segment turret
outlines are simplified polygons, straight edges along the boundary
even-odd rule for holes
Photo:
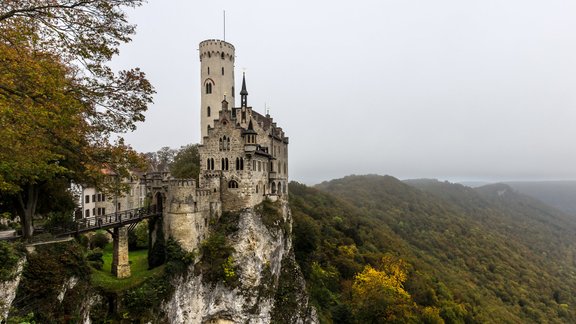
[[[235,50],[233,45],[221,40],[207,40],[200,43],[199,48],[199,56],[201,64],[201,119],[201,143],[208,132],[208,128],[214,126],[214,119],[218,118],[221,105],[221,100],[228,93],[227,99],[230,107],[235,107],[234,70]]]
[[[243,73],[242,86],[241,93],[240,91],[241,99],[241,107],[245,108],[246,106],[247,108],[247,99],[248,93],[246,88],[245,77],[245,73]]]

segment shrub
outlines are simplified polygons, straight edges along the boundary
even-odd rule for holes
[[[0,282],[5,281],[13,279],[16,266],[23,255],[23,254],[18,245],[3,241],[0,241]]]
[[[109,239],[107,235],[104,232],[98,231],[90,238],[90,245],[91,249],[97,248],[104,249],[105,246],[109,243]]]
[[[130,250],[140,249],[144,249],[148,248],[148,223],[146,219],[136,225],[134,230],[128,232],[128,241]]]

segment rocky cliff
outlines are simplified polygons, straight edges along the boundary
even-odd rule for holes
[[[254,208],[245,209],[237,213],[224,213],[210,232],[210,236],[214,238],[220,235],[225,237],[224,241],[212,241],[208,239],[200,249],[201,255],[195,264],[191,265],[188,272],[174,279],[175,292],[172,297],[163,304],[166,320],[176,323],[268,323],[272,322],[293,323],[317,323],[314,309],[309,305],[304,280],[294,260],[291,237],[292,221],[289,206],[284,202],[272,203],[267,201]],[[210,242],[220,242],[220,249],[229,251],[223,255],[211,252]],[[214,275],[221,270],[219,266],[226,268],[220,275]]]

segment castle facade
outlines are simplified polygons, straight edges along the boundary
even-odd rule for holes
[[[209,223],[226,211],[236,211],[254,206],[266,199],[276,200],[286,199],[288,192],[288,137],[269,114],[264,115],[257,112],[249,105],[245,76],[243,74],[239,106],[235,106],[234,68],[235,50],[233,44],[220,40],[207,40],[200,43],[199,50],[201,66],[201,98],[200,121],[202,138],[199,146],[200,164],[200,173],[198,181],[194,179],[174,179],[167,173],[149,173],[144,176],[144,181],[148,194],[152,199],[152,203],[164,210],[163,229],[156,228],[178,240],[183,247],[190,251],[194,250],[207,234]],[[156,237],[159,233],[152,233],[152,238]]]

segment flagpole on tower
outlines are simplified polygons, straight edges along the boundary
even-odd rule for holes
[[[226,19],[225,10],[223,10],[223,39],[225,42],[226,28]]]

